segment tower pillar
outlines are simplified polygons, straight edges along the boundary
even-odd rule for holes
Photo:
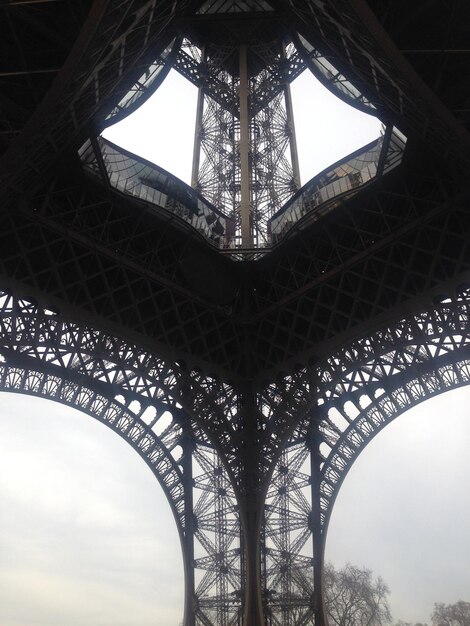
[[[250,222],[251,218],[250,167],[250,125],[248,99],[249,93],[249,86],[247,62],[247,45],[241,45],[239,49],[239,98],[240,120],[239,152],[240,166],[240,204],[239,208],[242,238],[242,247],[248,248],[253,246],[252,228]]]
[[[300,180],[290,83],[303,67],[295,57],[279,40],[264,40],[262,31],[256,39],[253,34],[240,33],[240,38],[234,38],[232,27],[225,43],[211,42],[203,48],[190,44],[180,53],[177,69],[198,87],[198,93],[191,184],[220,211],[232,220],[235,229],[220,240],[226,242],[229,237],[231,246],[243,249],[261,248],[271,245],[269,220],[300,187]]]
[[[318,425],[316,421],[312,421],[309,431],[310,463],[312,516],[311,522],[312,528],[313,552],[313,592],[314,622],[315,626],[326,626],[323,599],[323,555],[324,551],[320,502],[320,470],[321,458],[319,446],[321,440],[318,431]]]
[[[183,429],[181,443],[183,451],[182,458],[182,465],[184,485],[184,512],[185,524],[183,542],[183,549],[185,577],[185,612],[183,620],[184,626],[195,626],[196,607],[194,606],[195,602],[195,583],[194,560],[194,513],[193,490],[193,472],[192,468],[194,443],[189,420],[183,424]]]
[[[262,596],[261,555],[261,536],[264,502],[264,497],[261,491],[262,478],[261,474],[259,430],[258,425],[258,408],[256,404],[256,396],[251,390],[249,385],[245,385],[242,396],[242,411],[244,427],[242,459],[243,465],[243,474],[241,491],[240,516],[243,532],[243,542],[245,573],[244,607],[243,626],[265,626]]]
[[[243,626],[265,626],[262,598],[260,549],[261,541],[261,524],[262,516],[260,512],[260,503],[248,495],[245,502],[243,519],[244,533],[245,590],[244,607]]]
[[[295,129],[293,107],[290,83],[286,81],[284,88],[284,95],[289,138],[289,143],[291,160],[294,186],[299,190],[301,187],[301,182],[299,161],[297,143]]]
[[[203,119],[204,97],[203,87],[199,87],[198,91],[196,115],[195,136],[194,143],[192,167],[191,186],[196,189],[198,188],[199,180],[200,155],[201,147],[201,136]]]

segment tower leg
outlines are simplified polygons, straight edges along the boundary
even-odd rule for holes
[[[244,609],[243,626],[265,626],[262,596],[261,565],[261,509],[259,499],[247,497],[243,507],[242,521],[244,529],[244,554],[245,572]]]
[[[263,515],[264,499],[260,492],[260,453],[258,423],[258,408],[256,404],[256,397],[248,384],[242,395],[243,411],[245,430],[243,453],[244,475],[242,500],[240,504],[240,515],[243,533],[245,573],[244,608],[243,626],[265,626],[262,596],[261,565],[261,531]]]
[[[250,155],[250,138],[248,98],[249,94],[249,83],[247,65],[247,46],[241,45],[239,51],[239,77],[240,81],[239,88],[240,121],[239,155],[240,161],[240,215],[242,238],[242,247],[247,248],[252,247],[253,243],[251,223],[250,172],[249,153]]]
[[[311,488],[312,518],[313,553],[314,565],[313,564],[314,595],[313,599],[315,620],[315,626],[327,626],[326,618],[323,601],[323,570],[324,542],[321,523],[320,492],[320,468],[321,458],[319,446],[320,444],[320,439],[318,435],[318,424],[314,421],[311,426],[309,434],[310,454]]]
[[[185,575],[184,626],[195,626],[195,617],[196,613],[195,600],[194,550],[194,523],[193,500],[193,473],[192,468],[193,440],[189,420],[183,426],[183,434],[181,443],[183,450],[182,464],[184,484],[185,502],[185,526],[183,542],[183,552]]]
[[[201,140],[203,123],[204,101],[204,93],[203,88],[201,85],[198,89],[197,106],[196,113],[195,132],[193,154],[191,184],[193,188],[198,189],[199,185],[199,175],[201,152]],[[202,52],[202,59],[205,60],[204,50]]]

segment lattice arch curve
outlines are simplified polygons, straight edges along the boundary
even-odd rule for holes
[[[194,608],[198,623],[208,623],[213,613],[233,614],[235,620],[240,611],[241,562],[239,521],[232,478],[224,465],[223,450],[215,450],[204,427],[210,417],[214,431],[223,433],[226,404],[216,401],[222,396],[229,405],[234,405],[234,394],[229,385],[196,371],[187,372],[181,364],[169,364],[158,356],[98,329],[71,321],[27,298],[21,298],[7,291],[0,291],[0,391],[15,392],[46,398],[75,408],[102,422],[123,438],[145,461],[162,486],[175,518],[181,542],[185,577],[185,614],[190,615]],[[228,517],[226,528],[212,541],[214,518],[223,511]],[[235,593],[228,611],[223,605],[226,595]],[[220,547],[224,544],[224,558],[220,559]],[[164,416],[169,413],[173,417],[169,422]],[[194,419],[200,406],[199,420]],[[198,555],[193,551],[197,541]],[[226,428],[224,440],[230,436]],[[207,401],[208,395],[215,404]]]
[[[181,536],[184,532],[185,525],[183,499],[184,499],[181,470],[164,441],[141,419],[131,409],[115,398],[110,398],[84,385],[80,385],[64,378],[35,369],[26,369],[0,362],[0,392],[7,392],[33,396],[53,401],[75,409],[90,416],[105,425],[127,442],[131,447],[143,459],[157,479],[167,498]]]
[[[444,299],[428,310],[401,320],[394,325],[381,330],[346,347],[328,359],[328,366],[319,375],[323,380],[319,389],[319,402],[315,414],[321,433],[320,505],[322,512],[322,527],[326,530],[334,501],[346,474],[359,454],[375,435],[398,416],[414,406],[436,395],[470,383],[470,289],[463,285],[452,299]]]
[[[406,383],[398,385],[376,399],[376,402],[363,409],[343,434],[331,453],[331,457],[324,464],[321,471],[320,497],[323,514],[323,527],[325,536],[330,521],[335,501],[347,474],[358,457],[374,437],[398,417],[414,407],[436,396],[470,384],[470,358],[457,358],[453,363],[446,363],[439,369],[430,368],[421,379],[410,373],[409,379]]]
[[[122,396],[128,408],[133,400],[141,405],[136,415],[139,419],[149,406],[154,407],[158,414],[168,411],[180,417],[180,421],[190,419],[200,439],[208,442],[212,438],[220,444],[219,448],[225,467],[230,466],[223,455],[223,449],[235,434],[233,417],[237,409],[237,395],[233,387],[197,370],[190,370],[182,363],[170,362],[151,352],[105,331],[86,324],[72,321],[52,310],[39,305],[32,299],[22,297],[0,288],[0,359],[12,366],[46,372],[98,391],[108,397]]]
[[[360,453],[375,435],[402,413],[436,395],[470,384],[470,290],[465,286],[459,290],[456,297],[445,299],[425,311],[401,319],[392,325],[346,345],[319,364],[303,370],[304,393],[298,396],[306,401],[312,388],[316,387],[316,399],[308,410],[290,418],[293,429],[289,437],[280,441],[265,508],[266,569],[271,595],[266,602],[275,624],[284,624],[283,607],[290,606],[308,621],[315,611],[314,592],[322,587],[322,565],[328,527],[335,500],[347,473]],[[293,522],[291,528],[281,522],[287,509]]]
[[[213,477],[222,475],[223,456],[229,454],[237,426],[237,392],[229,384],[164,360],[103,332],[67,320],[33,302],[0,291],[0,389],[48,397],[88,413],[117,431],[148,463],[160,481],[176,515],[181,538],[194,535],[209,554],[198,560],[207,575],[202,576],[198,610],[207,616],[225,608],[225,599],[238,590],[241,577],[240,549],[237,543],[238,525],[232,478],[227,475],[216,485]],[[404,411],[434,395],[470,383],[470,289],[462,289],[456,298],[446,300],[419,314],[415,314],[340,349],[315,367],[303,369],[268,389],[260,389],[258,398],[266,404],[266,417],[271,427],[266,429],[264,444],[268,459],[279,458],[271,478],[265,515],[266,557],[266,580],[276,592],[266,599],[266,606],[276,623],[283,624],[283,604],[302,607],[304,617],[309,620],[315,609],[311,572],[321,561],[329,517],[337,494],[350,466],[373,436]],[[208,445],[208,454],[220,454],[214,461],[201,454],[202,479],[189,481],[207,495],[211,491],[209,518],[206,496],[201,497],[195,509],[186,499],[181,457],[175,459],[171,451],[183,441],[183,419],[189,420],[193,447],[186,457],[191,458],[199,444]],[[220,551],[207,540],[213,531],[213,512],[229,511],[230,521],[225,533],[227,563],[220,559]],[[145,422],[144,411],[153,406],[159,415],[172,410],[178,417],[160,438],[151,430],[156,421]],[[295,564],[295,571],[306,590],[303,597],[293,597],[286,559]],[[315,480],[304,468],[315,447],[317,474]],[[204,426],[221,435],[216,449],[212,448]],[[284,526],[283,510],[288,510],[294,524]],[[236,621],[240,608],[238,599],[230,609]],[[206,594],[208,575],[213,589],[221,592]],[[197,506],[197,524],[186,533],[186,522],[194,523]],[[306,495],[316,479],[317,485],[311,492],[310,508]],[[316,442],[308,438],[316,427]],[[290,442],[283,437],[293,428]],[[305,554],[305,546],[310,545],[310,557]],[[192,416],[200,409],[199,421]],[[291,401],[286,405],[286,391]],[[282,578],[275,573],[286,571]]]

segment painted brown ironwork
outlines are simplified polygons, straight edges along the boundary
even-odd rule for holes
[[[470,266],[468,57],[462,45],[468,9],[461,3],[427,2],[427,13],[399,2],[246,0],[169,2],[162,0],[96,0],[92,2],[4,3],[0,8],[0,31],[6,52],[0,72],[0,389],[45,397],[73,406],[101,421],[126,440],[151,468],[170,502],[180,534],[185,570],[184,626],[324,626],[322,570],[326,532],[337,494],[352,463],[373,437],[407,408],[470,381]],[[212,175],[228,156],[220,152],[211,165],[211,202],[180,184],[171,175],[98,137],[104,126],[134,110],[155,91],[172,66],[205,91],[199,121],[216,134],[240,116],[241,95],[229,87],[247,44],[259,47],[251,62],[252,93],[243,100],[264,132],[279,119],[283,130],[263,157],[263,166],[285,149],[286,119],[277,100],[285,97],[285,84],[307,67],[332,91],[355,106],[378,115],[386,125],[384,137],[360,154],[385,175],[367,178],[352,156],[324,172],[284,204],[278,222],[273,204],[261,221],[279,236],[262,252],[250,248],[230,257],[219,244],[227,221],[223,204],[238,202],[237,192]],[[217,36],[222,21],[226,33],[237,33],[226,50]],[[262,24],[267,33],[262,43],[247,40]],[[319,194],[347,182],[342,191],[324,201]],[[380,153],[377,146],[393,139],[399,148]],[[256,141],[267,137],[259,132],[244,157],[256,154]],[[63,28],[50,30],[54,18]],[[439,63],[425,62],[433,54]]]
[[[184,501],[190,491],[192,504],[191,533],[199,551],[191,564],[186,561],[186,570],[195,571],[193,603],[199,608],[191,614],[196,623],[237,624],[240,617],[243,590],[242,551],[237,500],[243,502],[243,443],[227,439],[214,445],[214,418],[207,410],[226,403],[224,433],[240,431],[239,417],[227,385],[190,371],[189,376],[139,348],[113,338],[105,333],[63,320],[59,313],[39,308],[37,304],[4,291],[0,299],[2,390],[40,395],[74,406],[105,423],[123,437],[148,463],[165,490],[177,518],[184,539],[188,524]],[[264,418],[266,435],[258,443],[264,463],[258,467],[259,484],[257,490],[266,494],[262,538],[265,619],[271,624],[308,623],[319,611],[315,588],[315,568],[320,564],[328,519],[338,490],[351,464],[372,437],[403,411],[435,394],[470,383],[469,327],[470,290],[464,286],[456,297],[447,299],[424,312],[344,347],[320,364],[266,386],[256,394],[256,404]],[[192,396],[192,412],[199,417],[188,430],[188,409],[180,407],[180,401]],[[190,481],[184,479],[184,454],[192,460]],[[313,488],[315,458],[318,463],[318,490]],[[188,394],[189,387],[200,390]],[[290,413],[285,407],[286,394]]]

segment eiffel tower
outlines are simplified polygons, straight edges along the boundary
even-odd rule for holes
[[[470,98],[468,32],[470,4],[456,0],[406,4],[401,0],[180,0],[6,0],[0,4],[0,174],[1,218],[0,241],[0,389],[45,397],[77,408],[107,425],[128,442],[153,472],[170,503],[181,538],[185,572],[184,626],[291,626],[327,624],[321,580],[325,540],[334,500],[352,463],[375,434],[414,404],[470,381],[470,265],[468,191]],[[103,139],[102,130],[133,112],[158,89],[172,67],[199,88],[191,188],[157,166]],[[335,96],[383,121],[383,133],[375,140],[300,186],[289,84],[303,71],[312,72]]]

